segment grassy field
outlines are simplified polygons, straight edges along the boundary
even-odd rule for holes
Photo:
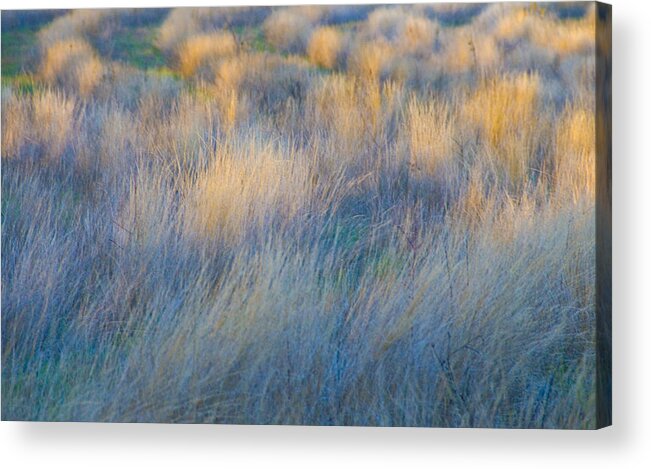
[[[2,418],[14,420],[554,428],[595,428],[595,11],[587,4],[519,4],[89,10],[2,14]]]

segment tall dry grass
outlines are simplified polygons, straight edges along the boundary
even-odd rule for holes
[[[486,151],[487,156],[495,160],[512,182],[525,181],[535,158],[537,140],[545,137],[542,127],[537,120],[543,110],[540,104],[540,78],[536,75],[524,74],[516,76],[490,79],[478,86],[470,95],[463,108],[463,115],[469,125],[478,128],[480,142]]]
[[[69,92],[77,92],[83,97],[91,94],[102,78],[103,72],[103,66],[101,61],[88,43],[79,39],[73,39],[54,43],[45,50],[45,55],[42,62],[41,75],[48,84],[57,86]]]
[[[277,49],[293,53],[303,52],[308,42],[312,27],[312,22],[309,17],[305,15],[300,11],[289,9],[279,9],[270,15],[263,24],[263,28],[266,40]]]
[[[446,165],[455,155],[458,150],[455,140],[456,139],[457,117],[451,112],[448,104],[434,100],[424,103],[412,97],[407,106],[405,120],[410,156],[410,164],[430,177],[446,169]]]
[[[305,165],[295,154],[282,152],[268,145],[263,148],[253,140],[244,148],[222,148],[210,166],[198,176],[187,202],[186,209],[188,228],[203,237],[222,239],[230,245],[247,237],[247,231],[263,232],[265,230],[282,229],[282,224],[295,222],[296,217],[309,202],[310,195],[309,174]]]
[[[587,196],[594,199],[596,182],[594,171],[596,160],[595,154],[596,150],[596,128],[594,109],[577,106],[567,108],[558,123],[556,146],[556,177],[558,194],[566,197],[570,196],[575,199]]]
[[[513,8],[499,20],[495,30],[496,39],[510,41],[527,40],[538,46],[552,50],[556,54],[563,56],[574,54],[588,53],[594,46],[595,23],[594,10],[589,10],[584,17],[577,20],[557,21],[553,14],[547,12],[544,7],[537,7],[532,5]]]
[[[222,58],[233,55],[237,49],[237,44],[235,39],[232,34],[225,32],[217,32],[209,34],[201,34],[192,36],[184,41],[180,46],[176,54],[180,73],[187,78],[193,76],[203,67],[210,67]]]
[[[311,35],[307,49],[307,54],[310,60],[316,65],[327,68],[334,68],[338,65],[341,54],[344,47],[344,41],[341,33],[334,28],[330,27],[322,27],[315,30]]]
[[[61,159],[76,129],[75,120],[75,100],[65,96],[62,92],[47,90],[27,97],[3,92],[3,106],[2,155],[3,159],[29,159],[44,160],[48,162],[55,162]]]
[[[71,11],[67,14],[58,17],[39,31],[39,40],[42,47],[48,47],[55,43],[68,41],[93,35],[96,36],[101,35],[104,29],[109,29],[113,21],[117,18],[119,10],[85,9]]]
[[[225,7],[221,8],[177,8],[170,10],[157,32],[156,45],[165,53],[172,57],[176,49],[189,37],[199,34],[209,34],[224,29],[232,30],[239,28],[258,25],[269,15],[271,9],[262,7]]]
[[[594,62],[585,39],[593,12],[576,19],[560,19],[555,11],[474,5],[465,7],[334,7],[171,10],[156,32],[156,44],[181,74],[139,69],[113,59],[95,40],[128,21],[113,12],[64,15],[43,29],[42,55],[30,90],[2,81],[2,409],[3,419],[277,424],[588,428],[595,427],[595,180]]]

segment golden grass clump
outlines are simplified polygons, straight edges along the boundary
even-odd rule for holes
[[[48,159],[54,159],[60,157],[73,131],[75,103],[73,99],[65,97],[63,94],[51,91],[44,92],[35,94],[32,98],[32,107],[33,111],[32,122],[35,139],[42,145]]]
[[[336,67],[343,47],[343,42],[341,33],[332,27],[322,27],[317,29],[313,32],[308,45],[307,54],[311,62],[318,66],[331,69]]]
[[[500,40],[505,40],[512,41],[525,35],[532,17],[530,12],[527,8],[521,7],[523,8],[517,8],[509,9],[507,13],[502,17],[500,19],[494,31],[495,37]]]
[[[364,150],[373,149],[373,145],[377,145],[389,126],[401,109],[403,87],[394,81],[383,84],[376,82],[369,82],[359,78],[340,75],[325,76],[319,84],[310,89],[306,101],[310,110],[307,116],[309,124],[327,131],[340,150],[351,157],[355,153],[363,154]]]
[[[232,130],[239,117],[245,113],[247,105],[245,96],[242,87],[245,83],[247,76],[256,75],[256,71],[260,66],[261,56],[254,57],[247,54],[240,55],[228,58],[220,62],[215,68],[214,92],[213,93],[226,131]]]
[[[243,112],[243,105],[236,89],[231,88],[219,91],[214,94],[221,119],[222,127],[226,132],[230,132],[234,127],[236,123],[240,118]]]
[[[55,43],[46,49],[41,68],[41,75],[48,84],[60,86],[70,92],[77,92],[82,98],[91,94],[102,78],[103,74],[103,65],[95,52],[87,42],[81,39],[71,39]]]
[[[2,138],[3,145],[2,156],[8,158],[32,157],[41,158],[49,162],[55,162],[60,159],[70,140],[74,126],[75,101],[57,91],[45,90],[29,95],[16,96],[10,93],[6,98],[3,91],[3,101],[2,105],[3,115]]]
[[[230,243],[236,243],[243,238],[248,230],[262,230],[271,223],[291,223],[308,201],[307,183],[308,179],[306,168],[301,162],[289,158],[270,146],[260,146],[253,143],[243,148],[224,147],[209,168],[199,176],[190,196],[186,207],[187,227],[190,231],[204,237],[223,240]]]
[[[217,87],[237,91],[249,68],[248,66],[252,59],[248,54],[236,57],[232,57],[222,61],[215,67],[215,83]]]
[[[586,18],[575,20],[566,20],[561,22],[549,20],[540,22],[531,28],[531,38],[533,43],[540,47],[546,48],[563,57],[575,54],[586,54],[594,51],[595,46],[596,28],[593,16],[588,15]]]
[[[217,32],[196,35],[188,38],[179,46],[176,54],[177,56],[178,67],[181,75],[187,78],[193,76],[203,67],[209,66],[217,63],[219,59],[233,55],[237,50],[237,44],[233,35],[227,32],[221,31]]]
[[[2,159],[19,157],[21,148],[26,141],[26,136],[31,124],[28,104],[25,98],[18,95],[10,88],[2,88],[1,96],[2,110],[1,114],[2,130]]]
[[[410,155],[410,165],[427,176],[435,175],[444,168],[455,152],[455,121],[448,104],[435,100],[430,100],[423,102],[412,96],[407,105],[405,123]]]
[[[510,134],[517,131],[524,125],[531,124],[534,120],[540,84],[538,75],[522,74],[512,77],[506,77],[502,79],[492,79],[483,83],[475,90],[471,94],[464,107],[464,115],[472,123],[478,126],[484,138],[490,145],[497,147],[508,138]]]
[[[366,130],[364,119],[360,114],[363,108],[360,99],[357,80],[340,75],[332,75],[322,79],[318,85],[311,88],[307,98],[308,106],[311,114],[310,118],[313,125],[321,126],[334,134],[338,143],[354,142],[363,137]]]
[[[95,89],[103,77],[104,69],[101,61],[96,57],[92,57],[85,61],[79,65],[76,72],[79,92],[80,96],[85,97],[90,95]]]
[[[521,181],[529,169],[533,151],[532,138],[540,133],[539,97],[540,79],[538,75],[521,74],[516,76],[487,80],[473,91],[463,106],[462,115],[470,125],[479,131],[480,137],[486,146],[486,150],[496,158],[506,170],[512,181]]]
[[[594,199],[595,193],[595,164],[596,160],[595,153],[596,138],[595,115],[592,109],[574,106],[566,109],[557,124],[555,168],[556,189],[558,197],[570,197],[574,200],[585,198]]]
[[[394,51],[390,45],[382,42],[376,42],[372,43],[362,43],[355,46],[352,50],[348,58],[348,68],[350,72],[370,81],[376,81],[380,79],[386,65],[390,63],[394,55]]]
[[[495,38],[499,40],[513,41],[524,39],[539,47],[547,49],[563,57],[574,54],[582,54],[594,49],[595,35],[595,24],[594,13],[588,12],[585,17],[579,19],[559,20],[543,10],[530,7],[513,8],[499,20],[494,32]]]

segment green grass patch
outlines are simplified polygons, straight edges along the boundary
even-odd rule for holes
[[[33,55],[37,42],[37,27],[31,27],[16,28],[1,32],[1,58],[2,78],[16,76],[28,70],[28,65],[29,58]]]
[[[5,76],[4,73],[1,80],[3,86],[10,86],[13,92],[20,94],[33,94],[35,90],[36,90],[43,86],[37,82],[32,74],[26,73],[20,73],[18,74]]]
[[[143,70],[158,69],[165,67],[166,63],[165,59],[162,53],[155,45],[155,39],[158,27],[154,26],[145,26],[147,27],[126,28],[118,33],[115,39],[113,58]]]
[[[181,80],[182,78],[180,74],[166,66],[162,66],[160,67],[147,69],[147,73],[152,76],[164,78],[170,78],[176,80]]]

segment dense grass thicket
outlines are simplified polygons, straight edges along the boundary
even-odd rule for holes
[[[2,12],[2,418],[17,420],[234,423],[267,424],[594,428],[595,422],[595,14],[592,4],[442,4],[406,6],[329,6],[176,9],[170,10],[82,10],[36,14]]]

